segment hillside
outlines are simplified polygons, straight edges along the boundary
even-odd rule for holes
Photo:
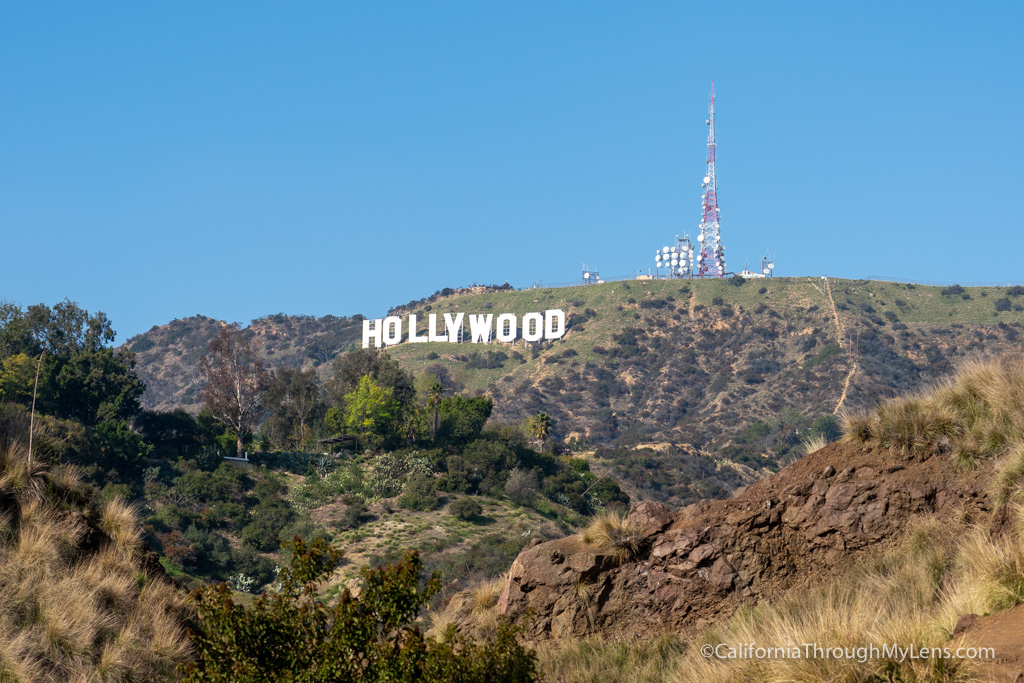
[[[145,406],[153,410],[170,410],[182,408],[194,413],[200,410],[198,359],[207,352],[210,342],[225,323],[200,315],[152,327],[145,333],[131,338],[123,345],[137,355],[139,376],[146,383]],[[276,314],[253,320],[245,331],[260,340],[269,362],[273,367],[318,367],[360,341],[362,318],[295,316]]]
[[[800,444],[815,418],[832,414],[840,403],[852,409],[919,387],[946,372],[961,358],[1014,348],[1024,323],[1024,292],[1018,287],[932,287],[888,282],[779,278],[735,285],[725,280],[628,281],[573,288],[463,292],[422,300],[394,309],[395,313],[517,313],[561,307],[568,315],[568,332],[562,340],[537,344],[454,345],[446,343],[403,344],[393,348],[391,354],[413,372],[441,374],[451,387],[490,394],[495,400],[494,422],[517,422],[543,410],[553,417],[555,438],[598,448],[592,462],[652,497],[675,505],[720,495],[801,454]],[[149,387],[144,400],[149,408],[199,408],[195,364],[221,323],[198,316],[156,327],[126,343],[138,353],[138,371]],[[312,366],[327,378],[332,356],[359,343],[362,317],[322,319],[276,315],[254,321],[248,330],[263,341],[269,361],[276,366]],[[694,453],[712,456],[702,465],[694,462]],[[614,447],[641,447],[640,452],[618,450]]]
[[[23,443],[29,425],[7,410],[0,415],[0,593],[0,680],[32,682],[82,680],[127,681],[175,679],[176,667],[188,659],[191,649],[185,635],[185,621],[188,614],[184,596],[168,581],[153,552],[147,554],[135,510],[118,498],[103,502],[83,480],[75,467],[60,463],[53,455],[54,438],[38,426],[33,459]]]
[[[532,541],[511,566],[491,610],[525,626],[529,640],[547,642],[545,671],[561,681],[609,680],[722,681],[749,680],[1020,680],[1022,642],[1017,605],[1024,603],[1024,487],[1024,409],[1019,398],[1024,387],[1024,361],[1013,355],[993,361],[968,363],[955,375],[922,392],[884,402],[874,410],[855,413],[845,421],[843,441],[825,446],[727,500],[704,501],[675,512],[649,500],[633,506],[627,516],[599,516],[584,533],[546,542]],[[877,651],[862,656],[780,655],[737,657],[724,648],[741,645],[787,648],[803,643],[856,650],[884,644],[936,648],[931,654],[908,658]],[[454,595],[442,615],[471,631],[486,621],[468,591]],[[633,658],[647,670],[639,679],[628,666]],[[958,648],[998,648],[986,654]],[[644,664],[644,651],[657,662]]]

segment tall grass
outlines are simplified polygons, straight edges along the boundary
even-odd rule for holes
[[[644,639],[610,639],[594,636],[567,641],[544,643],[537,647],[538,662],[546,680],[562,683],[589,683],[595,681],[606,683],[661,683],[669,681],[685,650],[685,645],[677,635],[666,634]]]
[[[36,462],[29,466],[26,448],[11,440],[0,452],[0,494],[5,510],[0,516],[0,681],[132,680],[174,680],[176,666],[189,656],[189,645],[183,629],[184,600],[174,587],[141,574],[137,561],[142,536],[133,508],[118,499],[98,509],[90,489],[84,486],[73,468]],[[99,530],[89,526],[89,519],[99,519]]]
[[[980,459],[1004,456],[1012,444],[1024,441],[1024,358],[1014,355],[992,360],[968,362],[950,379],[917,395],[889,400],[870,413],[855,413],[844,416],[844,441],[889,449],[904,456],[919,454],[934,447],[941,441],[948,442],[957,464],[966,469],[975,466]]]
[[[822,449],[829,444],[827,437],[823,434],[819,433],[815,433],[803,440],[803,449],[805,454],[808,455]]]

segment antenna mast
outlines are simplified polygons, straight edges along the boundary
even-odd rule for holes
[[[719,223],[720,210],[718,204],[716,170],[716,149],[713,82],[712,80],[709,109],[709,116],[705,124],[709,125],[707,170],[702,182],[703,194],[702,198],[703,208],[698,239],[700,250],[696,264],[698,277],[721,277],[725,275],[724,247],[721,242]]]

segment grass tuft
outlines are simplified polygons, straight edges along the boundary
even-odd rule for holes
[[[808,455],[818,451],[828,445],[828,439],[822,434],[816,433],[803,440],[803,445],[804,453]]]
[[[493,579],[481,581],[471,589],[471,593],[474,613],[479,613],[491,610],[497,605],[506,580],[506,576],[501,576]]]
[[[616,557],[619,562],[625,562],[634,557],[638,548],[638,540],[636,531],[631,522],[621,514],[616,512],[606,512],[596,516],[582,535],[582,540],[586,543],[597,546],[603,550],[610,551]]]
[[[1022,482],[1024,482],[1024,442],[1018,440],[1010,448],[998,466],[993,487],[992,496],[997,506],[1002,506],[1009,502],[1014,495],[1021,492]]]
[[[128,555],[135,555],[142,546],[142,530],[139,523],[137,509],[119,497],[114,497],[103,506],[100,525],[114,543],[114,547]]]

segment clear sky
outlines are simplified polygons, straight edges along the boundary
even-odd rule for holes
[[[1022,282],[1024,203],[1024,3],[864,2],[637,3],[476,2],[283,2],[4,3],[0,18],[0,298],[28,304],[69,298],[111,316],[121,340],[174,318],[198,314],[244,322],[269,313],[371,315],[447,286],[508,281],[518,287],[578,279],[583,261],[610,277],[652,267],[655,249],[699,224],[709,83],[715,78],[722,236],[731,270],[772,250],[779,275],[887,276],[949,282]]]

